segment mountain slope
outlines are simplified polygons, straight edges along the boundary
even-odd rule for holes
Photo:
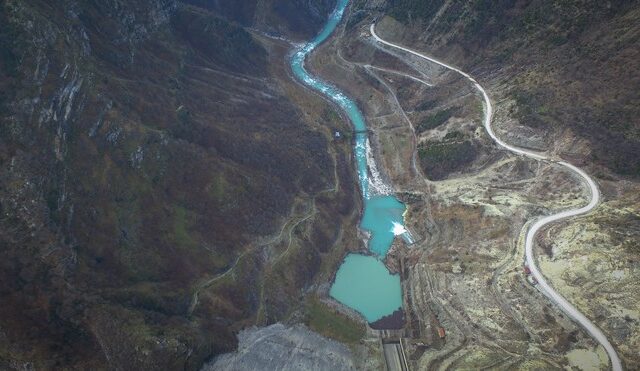
[[[550,1],[546,0],[447,2],[441,1],[427,2],[416,0],[398,0],[389,2],[388,14],[409,26],[410,31],[404,36],[406,40],[418,40],[433,53],[445,57],[471,69],[481,68],[480,75],[493,75],[498,69],[502,83],[512,86],[505,97],[515,101],[514,110],[520,123],[546,134],[548,140],[569,130],[575,135],[588,140],[590,149],[581,154],[621,175],[637,177],[640,173],[640,163],[628,159],[640,157],[640,143],[639,100],[640,73],[633,63],[640,55],[640,28],[637,21],[640,11],[633,1]]]
[[[0,368],[72,368],[196,369],[207,358],[236,346],[235,332],[247,323],[273,323],[301,304],[297,297],[342,253],[333,249],[343,223],[349,223],[356,200],[347,143],[331,144],[331,127],[342,128],[325,103],[296,87],[283,70],[286,46],[253,35],[226,14],[172,0],[110,1],[8,1],[0,3],[1,74],[0,183],[0,291]],[[297,264],[272,266],[286,244],[307,246],[288,254]],[[308,8],[317,18],[300,32],[311,33],[326,14],[327,6]],[[263,285],[275,285],[279,290],[264,291]]]

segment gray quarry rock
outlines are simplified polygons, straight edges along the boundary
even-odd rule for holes
[[[223,354],[217,357],[211,362],[203,366],[202,371],[223,370],[235,371],[246,370],[338,370],[354,370],[353,359],[351,352],[346,346],[338,342],[326,338],[310,330],[303,325],[296,325],[289,327],[282,324],[276,324],[261,328],[251,328],[243,331],[238,335],[239,345],[237,352]]]

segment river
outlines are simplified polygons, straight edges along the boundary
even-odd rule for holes
[[[355,135],[354,148],[359,184],[363,198],[364,213],[359,227],[370,235],[367,246],[371,254],[348,254],[337,273],[330,294],[333,298],[359,312],[370,322],[374,322],[400,308],[402,304],[402,296],[399,275],[390,273],[382,261],[397,234],[404,234],[405,239],[411,237],[405,233],[403,217],[405,206],[393,196],[393,189],[382,180],[373,156],[368,138],[366,121],[354,101],[333,85],[308,73],[304,66],[305,58],[332,34],[341,20],[349,0],[337,0],[336,8],[321,31],[314,39],[303,45],[292,54],[290,61],[292,70],[297,79],[309,87],[321,93],[337,104],[347,115],[354,129]]]

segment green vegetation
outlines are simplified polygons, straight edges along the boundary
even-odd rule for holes
[[[187,6],[180,8],[172,20],[173,25],[176,30],[196,50],[206,57],[234,71],[245,72],[251,71],[260,75],[266,74],[266,52],[244,29],[221,18],[199,12]]]
[[[184,106],[180,106],[176,111],[177,117],[180,124],[185,125],[185,126],[190,124],[191,123],[191,119],[189,110],[185,107]]]
[[[0,49],[0,72],[8,76],[13,77],[17,77],[17,68],[19,63],[18,58],[15,53],[15,48],[19,38],[19,33],[17,29],[9,20],[6,13],[6,6],[4,3],[0,5],[0,45],[3,45]]]
[[[55,225],[59,225],[60,221],[60,213],[58,207],[58,203],[60,194],[58,188],[54,186],[46,193],[45,198],[46,204],[49,211],[49,218],[51,222]]]
[[[209,187],[209,195],[218,202],[221,203],[225,201],[227,193],[230,187],[230,185],[226,179],[223,173],[220,173],[212,182]]]
[[[344,343],[351,344],[356,343],[365,336],[366,330],[365,326],[337,313],[335,310],[321,302],[318,298],[312,297],[307,301],[306,306],[307,313],[306,324],[313,330],[323,335],[337,340]]]
[[[418,150],[418,154],[423,168],[426,174],[430,179],[435,180],[444,179],[449,173],[460,170],[467,164],[473,161],[476,156],[477,152],[476,148],[472,142],[468,140],[461,142],[456,134],[456,141],[450,142],[428,142],[420,146]]]
[[[426,111],[431,109],[434,108],[437,103],[437,101],[435,100],[428,100],[422,102],[416,107],[416,111]]]
[[[322,111],[321,119],[325,121],[334,125],[335,125],[341,121],[340,115],[338,114],[336,110],[332,109],[326,109]]]
[[[179,206],[175,206],[174,211],[174,222],[173,235],[175,239],[177,246],[175,247],[194,247],[196,244],[196,242],[189,232],[190,226],[192,224],[192,220],[191,214],[193,214],[183,207]]]
[[[470,159],[473,155],[475,151],[470,141],[466,141],[462,143],[444,143],[430,142],[429,144],[421,146],[419,150],[419,155],[421,159],[429,162],[442,164],[445,163],[458,163]]]
[[[427,130],[431,130],[445,123],[450,118],[454,115],[460,111],[460,107],[452,107],[439,111],[436,113],[427,117],[419,123],[416,127],[416,132],[421,133]]]
[[[544,98],[541,92],[537,93],[521,89],[515,89],[511,94],[516,103],[517,109],[514,113],[515,115],[521,123],[533,127],[543,127],[547,125],[544,115],[545,116],[549,110],[543,103],[544,102]]]
[[[464,135],[462,132],[458,131],[451,131],[446,134],[444,138],[444,141],[458,141],[464,139]]]
[[[419,0],[393,0],[390,15],[398,20],[402,22],[419,19],[429,19],[435,14],[444,3],[444,0],[433,0],[429,1]]]
[[[15,91],[15,79],[18,75],[18,67],[20,63],[17,53],[18,49],[23,47],[19,31],[8,18],[6,9],[7,5],[3,1],[0,5],[0,99],[0,117],[4,116],[9,113],[5,103],[10,101]],[[12,130],[4,125],[0,130],[0,135],[4,136],[9,135]]]
[[[276,22],[283,26],[291,32],[302,36],[307,39],[315,35],[320,26],[326,21],[326,15],[331,13],[335,5],[335,1],[317,0],[311,2],[307,1],[295,0],[284,1],[280,0],[263,1],[263,3],[269,3],[270,9],[269,14],[277,19],[272,19],[272,22]],[[314,4],[312,6],[305,4]]]
[[[348,19],[346,27],[347,29],[351,29],[364,19],[366,18],[367,14],[365,11],[361,10],[356,10],[358,11],[353,12],[351,16]]]
[[[441,142],[428,142],[421,145],[418,149],[418,153],[421,164],[427,176],[431,179],[436,180],[445,178],[450,173],[458,170],[466,164],[470,163],[476,157],[476,149],[472,142],[465,139],[465,134],[460,131],[450,131],[445,136]],[[416,127],[416,131],[419,133],[434,129],[444,124],[452,117],[462,110],[460,106],[454,106],[439,111],[424,118]],[[421,107],[430,108],[436,102],[428,101],[423,103]]]

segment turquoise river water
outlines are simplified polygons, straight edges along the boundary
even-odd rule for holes
[[[311,51],[328,38],[338,25],[348,4],[348,0],[338,0],[336,8],[319,34],[312,40],[298,49],[291,57],[291,67],[295,76],[311,88],[324,94],[341,107],[349,118],[355,131],[355,155],[360,186],[364,201],[364,212],[360,227],[371,235],[367,245],[373,255],[349,254],[340,267],[330,291],[330,296],[361,313],[369,322],[373,322],[399,309],[403,303],[399,276],[390,274],[381,260],[386,254],[399,230],[403,231],[403,221],[404,205],[394,197],[384,194],[389,192],[380,181],[370,152],[365,120],[356,103],[334,86],[311,75],[304,69],[304,61]]]

